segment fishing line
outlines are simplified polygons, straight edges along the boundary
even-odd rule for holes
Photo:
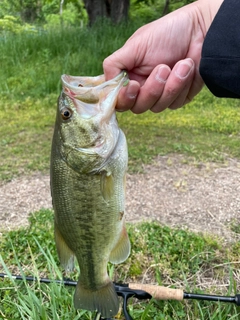
[[[127,305],[128,299],[131,297],[141,300],[149,299],[153,298],[157,300],[176,300],[181,301],[184,299],[190,299],[223,302],[232,303],[240,307],[240,294],[236,294],[235,296],[226,296],[212,295],[189,293],[185,292],[180,289],[174,289],[156,285],[152,285],[136,283],[120,284],[114,283],[115,288],[117,295],[123,297],[123,312],[126,320],[133,320],[129,313],[128,314]],[[55,283],[67,286],[71,286],[75,287],[77,284],[77,282],[70,279],[59,280],[55,279],[41,278],[29,276],[11,275],[12,280],[24,280],[30,282],[37,282],[49,284],[51,283]],[[95,317],[95,320],[104,320],[98,312]],[[0,278],[10,278],[7,274],[0,273]],[[112,320],[110,319],[104,319],[107,320]]]

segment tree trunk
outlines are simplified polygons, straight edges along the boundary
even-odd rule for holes
[[[169,13],[169,2],[171,1],[167,0],[165,2],[164,8],[162,14],[162,16],[167,15],[165,14]]]
[[[118,23],[123,20],[127,20],[128,18],[128,13],[130,2],[130,0],[112,0],[111,3],[111,18],[112,22],[117,23]]]
[[[60,4],[59,13],[61,17],[62,15],[63,10],[64,0],[60,0]]]
[[[123,20],[127,20],[128,16],[128,12],[129,8],[130,0],[84,0],[85,7],[88,14],[89,22],[89,26],[93,25],[96,20],[99,19],[106,18],[106,17],[111,19],[113,23],[117,23]]]
[[[88,14],[89,22],[90,27],[97,19],[101,19],[105,17],[107,17],[107,11],[106,4],[105,0],[84,0],[85,7]]]

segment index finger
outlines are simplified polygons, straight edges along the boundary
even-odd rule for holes
[[[118,50],[108,57],[103,61],[103,67],[106,81],[107,80],[109,80],[113,78],[119,74],[122,70],[126,70],[128,69],[128,59],[124,59],[124,58],[121,53],[120,55]],[[125,51],[123,49],[123,55]],[[124,63],[125,60],[127,63]]]
[[[121,48],[116,51],[105,59],[103,62],[103,67],[106,80],[110,80],[116,76],[123,70],[129,71],[134,69],[140,62],[142,58],[142,55],[138,53],[142,51],[138,49],[138,45],[132,41],[128,40],[126,44]]]

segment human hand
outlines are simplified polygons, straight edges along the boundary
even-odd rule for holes
[[[209,27],[223,0],[217,0],[213,1],[205,0],[199,0],[172,13],[140,28],[130,37],[123,47],[104,60],[103,66],[106,79],[109,80],[118,74],[122,70],[126,70],[129,75],[129,84],[121,90],[118,97],[117,110],[124,111],[130,109],[135,113],[141,113],[150,110],[154,112],[160,112],[167,108],[174,109],[178,108],[191,101],[196,94],[201,90],[203,83],[198,70],[201,56],[201,51],[204,38]]]

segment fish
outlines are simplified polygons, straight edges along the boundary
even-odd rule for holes
[[[62,90],[58,100],[55,125],[52,142],[50,172],[50,178],[52,201],[54,213],[54,234],[57,251],[61,265],[67,271],[74,270],[75,256],[79,265],[80,273],[73,298],[75,308],[99,312],[104,318],[111,318],[119,312],[119,301],[113,284],[107,272],[107,265],[109,261],[115,265],[124,262],[130,254],[131,247],[125,223],[125,210],[126,176],[128,161],[128,154],[126,138],[123,132],[118,125],[115,109],[118,93],[128,80],[127,72],[122,72],[113,79],[106,81],[104,75],[92,77],[61,75]]]

